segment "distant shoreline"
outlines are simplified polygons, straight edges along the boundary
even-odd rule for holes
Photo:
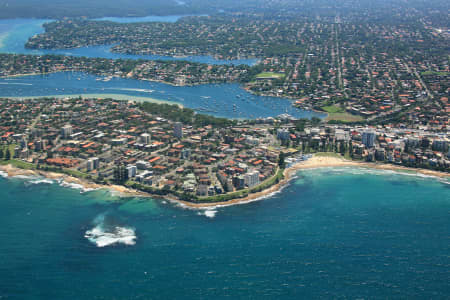
[[[172,196],[164,196],[151,194],[119,185],[105,185],[97,184],[88,180],[73,177],[65,174],[38,170],[31,170],[23,169],[10,165],[0,165],[0,171],[7,173],[9,177],[20,176],[41,176],[49,179],[62,181],[75,184],[82,186],[85,190],[104,189],[108,189],[118,193],[124,197],[144,197],[164,199],[176,204],[193,209],[208,209],[249,203],[265,199],[279,192],[290,183],[298,171],[305,169],[332,168],[333,167],[353,167],[371,169],[398,171],[402,173],[416,175],[424,175],[433,177],[450,179],[450,174],[442,172],[424,169],[411,168],[386,164],[359,162],[346,160],[342,158],[332,157],[313,156],[310,160],[300,162],[284,170],[284,178],[278,183],[260,192],[250,194],[242,198],[237,198],[223,202],[199,203],[184,201]]]
[[[91,75],[95,77],[100,78],[105,76],[107,75],[99,75],[94,73],[90,73],[86,71],[80,70],[61,70],[59,71],[30,73],[24,74],[14,74],[2,76],[0,76],[0,79],[16,78],[32,76],[48,75],[52,74],[61,73],[81,73]],[[112,76],[117,78],[134,80],[161,83],[177,87],[190,86],[194,86],[206,84],[211,84],[209,83],[203,83],[181,84],[176,84],[172,82],[167,82],[162,80],[147,78],[138,78],[119,76]],[[221,84],[222,82],[218,83],[210,83],[213,84]]]

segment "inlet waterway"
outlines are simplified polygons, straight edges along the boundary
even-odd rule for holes
[[[137,59],[160,60],[185,60],[195,62],[213,64],[231,64],[238,65],[240,64],[253,65],[259,60],[255,59],[247,59],[225,60],[219,59],[209,56],[194,56],[178,57],[155,55],[133,55],[114,53],[110,51],[111,45],[91,46],[72,49],[41,50],[29,49],[25,48],[26,43],[30,37],[44,32],[43,24],[53,20],[33,19],[4,19],[0,21],[0,53],[32,54],[36,55],[53,54],[80,57],[107,58],[110,59]],[[145,21],[174,22],[178,20],[181,16],[151,16],[139,18],[107,18],[105,19],[116,21],[121,20],[121,23]]]
[[[120,78],[114,78],[109,81],[97,80],[102,78],[91,75],[75,72],[63,72],[51,74],[17,77],[0,79],[0,97],[38,97],[52,95],[71,95],[75,96],[88,94],[103,98],[107,95],[119,94],[131,100],[135,97],[143,97],[166,101],[194,109],[198,112],[221,117],[240,119],[244,118],[251,119],[271,117],[286,113],[298,118],[325,117],[325,114],[312,111],[303,110],[293,107],[290,100],[282,98],[259,96],[250,93],[244,90],[237,84],[214,84],[180,87],[162,83]]]

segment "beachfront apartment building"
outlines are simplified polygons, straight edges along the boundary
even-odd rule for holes
[[[260,182],[259,177],[260,173],[258,171],[254,170],[250,172],[249,172],[244,175],[244,179],[245,185],[249,187],[250,188],[255,186],[259,184]]]
[[[375,144],[375,141],[376,135],[374,131],[368,130],[370,131],[364,131],[362,134],[362,142],[366,147],[367,148],[373,148]]]

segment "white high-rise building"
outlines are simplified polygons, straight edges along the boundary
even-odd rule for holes
[[[150,144],[151,138],[150,134],[146,133],[142,133],[144,134],[141,134],[140,138],[142,143],[146,145],[149,144]]]
[[[249,186],[247,187],[252,187],[257,185],[260,183],[259,176],[259,172],[255,170],[250,172],[249,172],[245,174],[244,179],[245,185]]]
[[[128,178],[131,178],[136,176],[137,172],[137,167],[133,165],[130,165],[126,167],[127,172],[128,174]]]
[[[62,127],[61,131],[61,135],[63,139],[66,139],[70,137],[71,134],[72,136],[73,130],[73,129],[71,125],[66,125]]]
[[[86,162],[86,168],[88,172],[92,171],[94,169],[93,165],[93,161],[94,160],[90,159]]]
[[[90,158],[86,163],[86,167],[88,172],[93,170],[95,169],[99,169],[100,165],[100,161],[98,157],[92,157],[94,158]]]

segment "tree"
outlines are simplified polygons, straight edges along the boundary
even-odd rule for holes
[[[280,152],[278,162],[279,167],[283,169],[284,167],[285,169],[285,154],[282,152]]]
[[[4,150],[2,147],[0,150],[0,159],[2,159],[4,155]]]
[[[405,153],[409,153],[409,147],[408,143],[405,143],[404,153],[405,151]]]
[[[314,126],[316,126],[320,124],[321,120],[320,118],[316,117],[312,117],[311,120],[311,124]]]
[[[295,129],[300,132],[303,132],[304,130],[305,124],[309,121],[306,119],[302,119],[304,118],[297,120],[294,122],[295,126]]]
[[[347,151],[346,146],[344,142],[341,142],[340,145],[340,153],[343,155],[345,155],[346,151]]]
[[[8,148],[6,149],[5,160],[7,160],[7,161],[11,159],[11,154],[9,149]]]
[[[352,159],[353,157],[353,145],[352,141],[349,141],[349,154]]]

